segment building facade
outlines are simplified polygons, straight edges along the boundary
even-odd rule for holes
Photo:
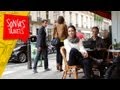
[[[94,14],[95,13],[93,13],[89,11],[30,11],[31,22],[30,25],[31,28],[30,28],[33,35],[36,35],[37,34],[37,30],[36,29],[40,27],[41,23],[39,22],[43,19],[48,19],[49,23],[48,27],[47,28],[49,40],[53,37],[51,36],[53,31],[53,25],[57,19],[59,15],[60,16],[63,16],[65,19],[65,23],[68,25],[66,26],[73,25],[77,28],[77,31],[79,31],[85,34],[86,38],[92,37],[91,36],[91,27],[96,26],[97,26],[101,29],[100,30],[108,29],[110,24],[111,24],[111,21],[107,19]]]

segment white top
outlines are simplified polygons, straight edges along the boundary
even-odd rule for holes
[[[74,43],[74,44],[68,41],[70,40],[66,39],[64,41],[64,46],[66,50],[66,59],[69,60],[69,55],[71,48],[75,48],[79,51],[81,52],[85,52],[86,53],[87,52],[84,47],[81,39],[78,43]]]

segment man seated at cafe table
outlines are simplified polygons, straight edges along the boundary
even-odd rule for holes
[[[93,47],[94,51],[90,53],[90,56],[93,58],[91,60],[99,62],[97,61],[101,61],[102,62],[98,64],[98,68],[100,72],[100,78],[103,78],[104,74],[104,69],[105,67],[104,62],[106,61],[102,60],[105,58],[103,58],[104,52],[103,54],[104,50],[108,50],[105,48],[105,46],[104,42],[101,37],[98,36],[99,32],[99,28],[97,27],[93,27],[91,31],[92,33],[92,37],[88,39],[88,42],[91,42],[91,45],[89,45]]]

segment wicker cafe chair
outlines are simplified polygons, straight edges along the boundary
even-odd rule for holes
[[[64,68],[62,79],[66,79],[66,78],[68,74],[70,78],[72,73],[74,77],[74,79],[78,79],[78,70],[80,70],[80,66],[75,65],[71,66],[68,65],[66,57],[66,51],[64,47],[65,46],[61,47],[60,51],[62,55],[65,67]]]

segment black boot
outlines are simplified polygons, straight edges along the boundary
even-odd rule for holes
[[[60,70],[60,66],[61,65],[57,64],[56,69],[59,70]]]
[[[63,71],[62,66],[61,64],[59,68],[60,72],[62,72]]]

